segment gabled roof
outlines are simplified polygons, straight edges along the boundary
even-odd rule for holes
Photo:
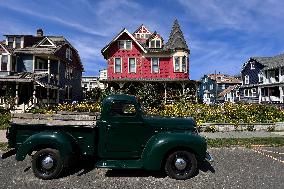
[[[184,38],[183,33],[180,28],[180,26],[177,19],[174,22],[169,38],[169,39],[165,46],[165,49],[172,50],[177,50],[179,49],[189,51],[189,49]]]
[[[220,93],[219,94],[218,96],[220,97],[225,95],[229,93],[235,89],[235,87],[236,89],[238,85],[233,85],[235,86],[229,86],[229,87],[225,89]]]
[[[7,48],[6,48],[4,44],[2,45],[0,42],[0,48],[2,48],[6,53],[10,53]],[[0,50],[0,52],[1,52],[1,51]]]
[[[284,65],[284,53],[276,56],[270,57],[251,57],[251,59],[256,61],[263,65],[264,66],[265,66],[264,70],[266,70],[276,68],[283,67]]]
[[[240,84],[241,82],[242,81],[237,78],[232,76],[230,76],[223,74],[209,74],[208,77],[212,79],[213,81],[214,79],[217,83],[221,83],[236,84]]]
[[[120,33],[119,31],[119,34],[113,38],[114,39],[101,50],[101,51],[104,56],[105,52],[110,46],[112,44],[121,36],[122,36],[122,34],[126,33],[141,49],[142,50],[145,52],[146,52],[145,48],[134,38],[132,34],[129,33],[127,29],[124,28]]]
[[[39,43],[34,46],[37,47],[44,46],[47,47],[55,47],[57,46],[53,43],[52,39],[51,41],[48,37],[45,37],[44,39],[39,42]]]

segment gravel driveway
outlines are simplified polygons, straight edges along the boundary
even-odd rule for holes
[[[284,147],[278,148],[267,148],[261,147],[252,149],[242,148],[229,148],[209,149],[216,160],[212,163],[212,167],[204,165],[198,175],[191,179],[183,181],[177,181],[156,172],[135,171],[116,171],[101,169],[95,169],[84,172],[83,170],[52,181],[46,181],[40,180],[34,177],[30,168],[30,158],[22,162],[16,162],[13,156],[5,160],[0,160],[0,188],[80,188],[84,189],[95,188],[165,188],[242,188],[259,188],[280,189],[284,188]]]

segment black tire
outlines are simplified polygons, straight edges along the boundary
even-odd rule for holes
[[[63,159],[60,154],[58,150],[49,148],[47,148],[39,151],[33,156],[32,163],[32,169],[35,176],[39,178],[44,180],[48,180],[53,179],[58,177],[61,172],[63,168],[64,163]]]
[[[196,171],[197,169],[197,161],[195,156],[193,153],[186,151],[176,151],[172,153],[171,153],[166,160],[165,165],[165,171],[168,176],[174,179],[181,180],[183,180],[191,178]]]

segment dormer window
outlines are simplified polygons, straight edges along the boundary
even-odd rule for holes
[[[120,40],[119,42],[118,40],[118,45],[120,50],[131,50],[132,48],[132,41],[130,40]]]
[[[255,69],[255,62],[252,62],[251,65],[251,70],[254,69]]]
[[[149,47],[152,48],[161,48],[161,40],[159,39],[154,39],[150,41],[150,43]]]
[[[21,37],[16,37],[16,48],[21,48]]]
[[[72,60],[72,50],[69,48],[67,48],[66,51],[66,59]]]
[[[9,48],[13,48],[14,38],[12,37],[8,37],[8,44],[7,44]]]

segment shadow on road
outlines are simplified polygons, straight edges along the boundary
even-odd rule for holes
[[[147,177],[151,176],[157,178],[164,178],[167,176],[164,171],[151,171],[140,169],[111,169],[113,170],[108,170],[105,175],[107,177]],[[86,160],[81,160],[80,163],[75,163],[76,166],[71,168],[65,169],[64,169],[59,178],[61,178],[76,174],[78,176],[82,176],[90,172],[95,169],[95,163],[93,160],[85,159]],[[199,173],[199,171],[206,172],[211,171],[209,172],[215,173],[215,170],[211,164],[207,161],[202,161],[204,162],[199,163],[197,172],[193,175],[193,177],[197,176]],[[32,168],[29,166],[24,169],[24,172],[26,172]]]

